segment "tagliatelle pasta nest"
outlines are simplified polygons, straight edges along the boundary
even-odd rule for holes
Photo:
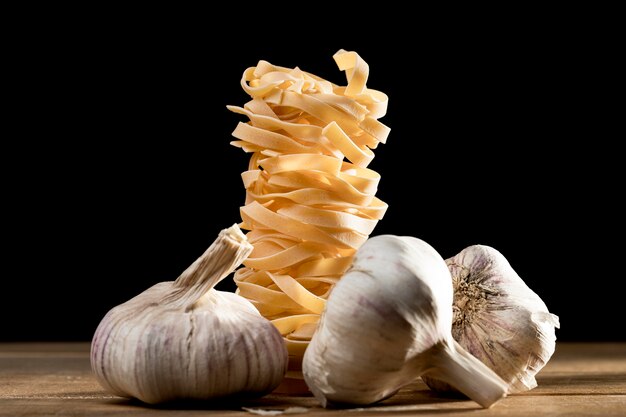
[[[288,377],[301,378],[301,360],[332,287],[348,268],[356,251],[366,240],[387,209],[387,205],[375,196],[380,176],[366,167],[374,157],[372,150],[381,142],[385,143],[390,128],[376,120],[386,113],[387,95],[367,88],[368,66],[357,53],[340,50],[333,56],[339,68],[347,73],[347,87],[338,86],[304,71],[275,66],[263,61],[245,71],[241,80],[242,88],[253,98],[242,107],[228,106],[231,111],[247,116],[250,122],[240,122],[232,134],[237,140],[231,143],[252,154],[249,167],[242,175],[247,194],[245,206],[241,208],[242,228],[251,231],[246,235],[255,249],[235,275],[238,293],[252,302],[263,316],[271,320],[285,338],[290,358]]]

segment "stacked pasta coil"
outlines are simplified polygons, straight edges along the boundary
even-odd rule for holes
[[[340,50],[333,56],[339,68],[346,72],[347,86],[339,86],[296,68],[292,69],[275,66],[263,61],[245,71],[241,81],[242,88],[253,98],[242,107],[228,106],[231,111],[245,115],[250,121],[239,123],[232,135],[237,139],[231,143],[251,154],[249,169],[241,174],[247,195],[245,205],[241,208],[242,228],[249,230],[247,236],[255,250],[234,275],[238,293],[252,302],[263,316],[271,320],[285,338],[290,357],[288,379],[302,379],[301,368],[302,358],[333,286],[349,267],[356,251],[366,240],[387,209],[387,205],[375,196],[380,176],[366,167],[375,155],[370,150],[385,142],[390,129],[377,120],[386,113],[387,95],[367,88],[368,66],[357,53]]]

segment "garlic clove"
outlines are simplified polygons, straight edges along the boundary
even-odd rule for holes
[[[535,376],[548,361],[554,352],[556,343],[555,328],[559,328],[559,320],[557,316],[550,313],[541,298],[527,286],[500,252],[493,248],[481,245],[474,245],[463,250],[456,256],[446,261],[451,273],[454,291],[452,335],[456,341],[479,360],[488,366],[507,382],[510,393],[527,391],[537,386]],[[425,381],[431,388],[441,391],[454,390],[448,385],[427,377]]]
[[[316,331],[304,356],[303,373],[307,384],[315,396],[324,407],[336,404],[371,404],[389,397],[424,373],[428,373],[451,383],[484,407],[488,407],[506,394],[506,385],[496,374],[454,342],[450,333],[452,312],[449,306],[452,301],[452,288],[450,274],[444,260],[430,245],[416,238],[383,235],[369,239],[357,252],[353,265],[338,282],[330,295]]]
[[[235,225],[222,231],[210,248],[175,281],[159,283],[125,303],[114,308],[103,318],[94,336],[91,352],[92,369],[101,385],[116,395],[137,398],[147,403],[157,403],[178,399],[194,399],[203,400],[227,396],[238,393],[261,394],[269,392],[280,383],[286,371],[287,363],[287,352],[280,333],[271,323],[261,316],[251,303],[237,295],[212,289],[217,283],[235,269],[251,251],[252,247],[236,225]]]

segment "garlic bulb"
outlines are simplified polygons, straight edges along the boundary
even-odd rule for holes
[[[476,245],[466,248],[454,257],[446,261],[452,276],[454,292],[452,333],[455,340],[473,355],[493,370],[509,384],[509,393],[526,391],[537,386],[535,376],[549,360],[555,349],[555,327],[559,328],[559,320],[557,316],[550,313],[541,298],[527,286],[500,252],[493,248],[481,245]],[[424,377],[425,382],[433,389],[444,391],[452,389],[447,384]]]
[[[211,247],[173,282],[162,282],[157,284],[125,303],[114,308],[103,318],[94,335],[91,352],[92,369],[101,385],[116,395],[137,398],[147,403],[156,403],[177,399],[208,399],[238,393],[268,393],[281,382],[287,368],[287,352],[280,334],[274,326],[260,315],[250,302],[237,295],[211,289],[241,263],[253,249],[238,227],[235,225],[222,231]]]
[[[369,239],[357,252],[353,265],[336,285],[328,300],[316,332],[304,356],[303,371],[306,382],[316,397],[325,407],[330,404],[370,404],[387,398],[425,373],[450,383],[484,407],[488,407],[506,394],[506,384],[487,367],[459,346],[450,335],[452,291],[450,274],[444,261],[430,245],[416,238],[384,235]]]

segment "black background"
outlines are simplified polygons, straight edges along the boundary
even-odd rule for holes
[[[21,32],[9,64],[11,93],[3,153],[4,262],[0,340],[89,340],[105,312],[156,282],[173,279],[213,241],[219,230],[239,221],[239,208],[245,199],[240,174],[247,166],[248,155],[229,145],[230,133],[241,118],[226,111],[226,104],[242,104],[247,100],[239,84],[242,71],[262,59],[287,67],[296,66],[337,83],[346,83],[331,57],[338,48],[358,51],[370,66],[369,86],[390,95],[389,113],[382,121],[393,129],[386,145],[380,145],[370,166],[382,175],[378,196],[389,204],[389,211],[373,233],[420,236],[447,258],[474,243],[496,247],[561,320],[560,340],[626,340],[624,329],[615,324],[623,315],[619,284],[623,279],[621,268],[622,163],[613,143],[619,137],[613,129],[620,116],[612,103],[615,76],[611,52],[604,48],[603,35],[579,26],[554,25],[555,20],[464,24],[442,21],[433,28],[405,27],[408,31],[383,37],[353,36],[328,42],[304,40],[299,32],[288,40],[272,32],[273,24],[253,26],[234,21],[231,31],[209,30],[211,22],[171,18],[164,12],[157,21],[146,17],[69,20]],[[234,289],[228,277],[218,288]],[[231,37],[246,33],[251,36],[240,41]]]

